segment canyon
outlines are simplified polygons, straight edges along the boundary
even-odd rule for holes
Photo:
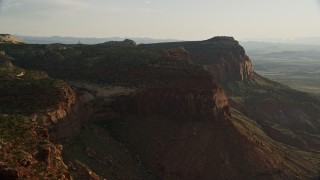
[[[296,179],[316,178],[320,167],[319,136],[320,100],[305,93],[300,92],[264,78],[254,72],[252,62],[238,42],[231,37],[215,37],[204,41],[145,44],[138,45],[129,40],[92,45],[68,45],[60,44],[44,45],[22,44],[0,44],[0,79],[5,86],[1,86],[0,104],[2,117],[20,114],[44,130],[32,136],[44,138],[51,148],[47,156],[57,156],[57,162],[45,164],[46,169],[39,172],[34,177],[48,175],[53,172],[60,171],[60,178],[73,179],[212,179]],[[15,171],[14,179],[33,178],[24,174],[30,170],[30,166],[15,168],[14,163],[0,165],[0,177],[7,177],[8,172]],[[33,164],[39,164],[41,160],[34,160]],[[16,88],[13,84],[21,84]],[[0,163],[6,163],[1,158]],[[12,153],[7,149],[6,154]]]

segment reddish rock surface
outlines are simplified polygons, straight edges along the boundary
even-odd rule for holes
[[[176,121],[184,122],[193,121],[215,121],[220,117],[226,115],[230,115],[228,101],[222,89],[219,88],[211,90],[203,89],[189,89],[169,88],[157,89],[144,89],[130,95],[117,97],[112,106],[115,111],[121,114],[136,115],[143,117],[155,115],[170,117]]]
[[[8,34],[0,34],[0,43],[9,43],[16,44],[23,43],[21,42],[23,41],[18,38],[12,35]]]
[[[242,81],[251,78],[253,75],[253,66],[251,61],[245,53],[245,51],[234,38],[230,37],[216,37],[203,41],[191,43],[186,43],[185,47],[190,54],[191,59],[197,64],[201,64],[211,73],[212,77],[215,82],[238,81]]]
[[[164,61],[179,61],[191,63],[190,55],[189,54],[183,47],[181,47],[177,48],[168,50],[165,50],[163,54],[161,59]]]

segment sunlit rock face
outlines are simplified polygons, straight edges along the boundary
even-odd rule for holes
[[[18,38],[12,35],[8,34],[0,34],[0,43],[11,43],[16,44],[23,43],[21,42],[23,41]]]
[[[226,37],[215,37],[204,41],[192,42],[187,42],[184,46],[189,53],[191,58],[194,63],[203,65],[211,74],[214,81],[217,82],[223,82],[235,80],[238,81],[243,81],[249,79],[253,77],[253,66],[251,61],[245,52],[244,48],[232,37]]]

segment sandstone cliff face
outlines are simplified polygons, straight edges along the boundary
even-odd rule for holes
[[[230,115],[228,101],[222,89],[206,90],[193,89],[163,88],[165,89],[157,88],[150,89],[144,89],[128,96],[118,96],[111,106],[114,110],[122,115],[136,115],[140,117],[145,117],[155,115],[165,117],[169,117],[174,120],[179,122],[200,121],[215,121],[220,117],[226,115]]]
[[[205,41],[185,43],[186,50],[189,52],[194,63],[203,65],[211,74],[213,79],[215,82],[238,81],[242,81],[253,77],[253,66],[251,61],[247,55],[245,54],[245,50],[240,46],[238,42],[231,37],[215,37]]]
[[[63,88],[65,97],[65,99],[59,103],[58,108],[49,110],[45,112],[41,112],[33,115],[37,122],[43,125],[49,129],[50,140],[56,143],[60,143],[65,144],[73,141],[75,137],[79,135],[81,128],[82,124],[89,120],[92,115],[97,111],[96,107],[94,103],[95,98],[91,94],[87,92],[79,93],[76,94],[70,87],[67,86]]]
[[[11,43],[16,44],[23,43],[21,42],[23,41],[18,38],[12,35],[8,34],[0,34],[0,43]]]
[[[166,50],[164,52],[161,59],[164,61],[177,61],[191,63],[190,55],[189,54],[183,47],[180,47],[178,48]]]
[[[173,123],[178,123],[185,124],[190,122],[201,123],[208,123],[212,125],[223,121],[223,117],[230,117],[229,107],[227,98],[222,89],[211,85],[214,89],[180,88],[139,88],[107,87],[89,84],[79,84],[73,83],[72,85],[80,89],[85,89],[89,92],[94,92],[95,96],[88,93],[84,93],[77,95],[69,87],[65,87],[65,100],[61,101],[58,109],[38,114],[35,118],[37,122],[45,125],[49,129],[50,141],[66,144],[74,140],[74,138],[80,134],[81,126],[86,126],[85,123],[90,123],[89,120],[94,120],[92,117],[99,111],[104,111],[105,114],[112,115],[104,119],[112,118],[121,119],[129,116],[140,119],[144,119],[150,117],[158,117],[162,119],[169,119]],[[103,107],[97,108],[96,101],[104,100]],[[136,124],[142,127],[144,121],[140,121]],[[150,126],[147,122],[145,125]],[[135,127],[134,124],[131,128]],[[164,128],[160,126],[158,128]]]
[[[232,80],[239,81],[243,81],[252,77],[253,75],[253,67],[251,62],[250,59],[242,57],[237,55],[235,56],[231,53],[229,54],[221,55],[219,58],[219,63],[217,64],[211,65],[213,64],[204,65],[205,69],[209,71],[211,73],[212,77],[215,82],[219,82],[234,81]]]

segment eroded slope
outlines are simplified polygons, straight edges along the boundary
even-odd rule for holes
[[[47,77],[45,73],[28,71],[15,66],[10,62],[11,58],[10,59],[3,52],[0,58],[0,146],[0,179],[35,179],[39,178],[60,179],[71,179],[66,166],[63,162],[61,154],[62,147],[54,144],[49,141],[49,136],[48,129],[34,119],[28,116],[34,113],[53,108],[57,105],[57,103],[63,101],[63,95],[60,86],[66,85],[61,82]]]

